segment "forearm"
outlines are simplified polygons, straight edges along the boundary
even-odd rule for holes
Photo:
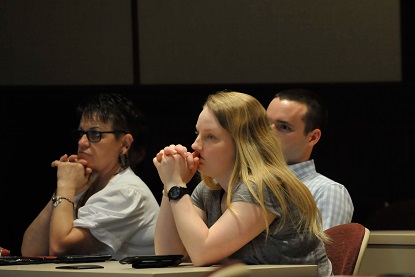
[[[204,221],[196,211],[189,195],[185,195],[179,201],[171,201],[170,204],[174,219],[177,227],[177,231],[186,250],[190,258],[194,264],[203,265],[209,264],[211,262],[216,262],[217,255],[213,258],[215,261],[212,260],[208,252],[213,249],[206,247],[209,233],[209,229]],[[216,250],[212,251],[216,253]]]
[[[187,256],[186,250],[177,231],[176,225],[174,219],[168,198],[163,195],[157,220],[155,234],[155,252],[160,255],[167,254],[182,254]]]
[[[50,200],[44,208],[35,219],[29,226],[24,233],[21,248],[21,252],[23,256],[49,255],[49,233],[50,223],[52,211],[52,204]]]
[[[57,204],[57,206],[52,208],[51,220],[50,226],[49,251],[51,255],[63,255],[71,247],[72,243],[67,240],[69,235],[73,229],[74,211],[74,207],[73,200],[76,192],[72,189],[58,189],[55,196],[61,196],[69,199],[61,199],[60,203]]]

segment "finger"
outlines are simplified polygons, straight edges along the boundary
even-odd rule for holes
[[[153,164],[157,167],[161,161],[161,159],[159,160],[157,156],[153,158]]]
[[[184,156],[187,152],[187,148],[184,146],[180,144],[179,144],[175,146],[175,150],[181,155]]]
[[[87,161],[83,159],[78,159],[75,161],[85,166],[87,165]]]
[[[177,154],[177,151],[173,148],[175,147],[169,146],[166,147],[162,150],[164,155],[169,156],[167,155],[172,155]]]
[[[192,153],[187,152],[186,151],[183,155],[184,158],[188,168],[191,169],[193,168],[193,158],[191,154]]]
[[[200,161],[199,157],[195,157],[193,160],[193,164],[196,169],[197,169],[198,165],[199,165],[199,161]]]
[[[88,175],[92,173],[92,168],[88,167],[85,167],[85,174]]]
[[[60,157],[59,161],[62,162],[63,162],[67,161],[68,157],[68,156],[69,155],[65,154],[64,155]]]
[[[72,155],[70,155],[67,159],[67,161],[72,162],[77,162],[77,158],[78,156],[74,154]]]
[[[188,156],[187,154],[186,160],[188,169],[192,172],[195,172],[197,170],[199,162],[199,158],[197,157],[193,157],[193,156],[190,152]]]
[[[157,153],[154,159],[158,162],[162,162],[161,161],[163,154],[161,151],[158,153]]]

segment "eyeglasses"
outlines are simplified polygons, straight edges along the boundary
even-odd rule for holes
[[[126,134],[127,132],[122,130],[106,131],[101,131],[91,130],[85,131],[81,130],[77,130],[75,133],[75,137],[78,142],[85,134],[86,134],[88,141],[92,143],[96,143],[102,140],[102,134],[110,133],[114,134],[118,133],[122,133]]]

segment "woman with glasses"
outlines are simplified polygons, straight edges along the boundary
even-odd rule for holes
[[[21,250],[23,256],[36,256],[51,255],[55,256],[79,254],[109,254],[116,259],[121,259],[127,256],[154,254],[154,234],[156,219],[159,209],[158,203],[148,186],[132,170],[134,164],[140,161],[145,153],[141,147],[145,129],[143,116],[134,105],[132,101],[119,94],[100,94],[77,107],[80,119],[78,129],[75,133],[78,146],[77,154],[63,156],[58,160],[53,161],[51,165],[57,169],[57,186],[55,192],[44,208],[27,229],[24,234]]]
[[[210,95],[203,107],[196,124],[196,135],[191,154],[183,145],[170,145],[161,150],[153,160],[164,186],[163,195],[156,227],[155,240],[156,254],[183,254],[186,260],[197,266],[202,266],[239,260],[247,264],[311,264],[318,265],[318,276],[328,276],[332,274],[332,266],[325,252],[324,243],[327,238],[322,229],[320,213],[308,188],[294,175],[285,162],[280,143],[271,126],[264,108],[258,100],[247,94],[229,91],[223,91]],[[187,184],[197,170],[201,175],[201,181],[190,195]]]

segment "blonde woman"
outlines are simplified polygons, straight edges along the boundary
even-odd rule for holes
[[[320,214],[308,188],[296,178],[286,164],[279,141],[267,117],[266,111],[259,101],[250,95],[238,92],[221,91],[210,95],[204,105],[196,124],[196,138],[191,147],[195,151],[191,153],[182,145],[169,145],[159,152],[153,160],[164,186],[163,197],[156,225],[155,240],[156,254],[183,254],[187,260],[197,266],[216,264],[231,259],[237,259],[247,264],[318,264],[319,276],[327,276],[332,274],[332,268],[325,251],[324,242],[327,238],[322,230]],[[197,171],[201,174],[201,181],[193,191],[191,197],[186,185]]]

